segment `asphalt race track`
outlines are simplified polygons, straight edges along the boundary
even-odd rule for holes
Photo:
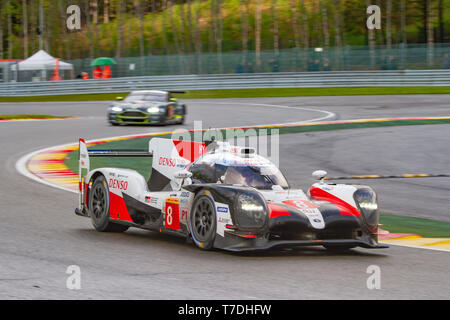
[[[237,255],[219,251],[204,252],[180,239],[140,230],[132,229],[123,234],[98,233],[92,228],[89,220],[76,216],[73,212],[77,204],[77,195],[40,184],[21,175],[15,170],[15,163],[21,157],[35,150],[76,141],[81,136],[87,139],[172,130],[180,127],[113,127],[106,124],[105,110],[108,104],[104,102],[71,103],[46,103],[0,104],[0,114],[45,114],[78,116],[82,119],[50,121],[0,122],[1,199],[0,216],[0,299],[271,299],[448,299],[450,290],[448,271],[450,256],[447,252],[393,246],[383,250],[355,249],[346,254],[331,254],[320,248],[289,250]],[[429,125],[334,131],[280,136],[281,168],[293,185],[305,189],[312,183],[311,172],[317,169],[327,170],[332,175],[361,174],[450,173],[450,125]],[[188,118],[184,127],[192,129],[194,120],[203,120],[203,128],[318,120],[429,116],[449,116],[450,97],[446,95],[412,95],[408,96],[386,96],[201,100],[187,100]],[[357,181],[373,186],[379,194],[381,211],[385,212],[450,221],[449,178],[416,179]],[[82,290],[66,289],[67,269],[71,264],[81,267]],[[369,290],[365,284],[369,275],[365,272],[371,264],[381,267],[381,290]]]

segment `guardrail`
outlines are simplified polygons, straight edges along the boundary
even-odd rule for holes
[[[327,87],[356,87],[379,86],[450,86],[450,70],[403,70],[401,71],[350,71],[286,73],[223,74],[215,75],[152,76],[108,79],[72,80],[36,82],[8,83],[0,84],[0,96],[6,97],[17,96],[35,96],[81,94],[110,93],[129,92],[135,90],[151,89],[182,90],[242,89],[247,88],[304,88]]]

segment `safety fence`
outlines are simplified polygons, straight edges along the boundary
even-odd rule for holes
[[[172,50],[163,50],[158,54],[152,54],[139,57],[126,57],[114,58],[117,64],[110,66],[113,78],[169,75],[216,74],[267,73],[290,72],[312,72],[380,70],[413,70],[436,69],[450,69],[450,43],[435,43],[432,47],[422,44],[394,45],[390,47],[384,46],[349,46],[322,48],[318,47],[304,48],[289,48],[277,50],[262,50],[258,52],[254,50],[239,50],[223,52],[210,51],[188,52],[175,54]],[[0,66],[2,74],[1,82],[22,82],[44,80],[50,80],[54,70],[47,70],[44,76],[40,70],[30,71],[16,71],[13,67],[14,61]],[[81,59],[62,59],[73,65],[73,71],[60,71],[60,76],[65,80],[73,79],[87,73],[91,79],[94,75],[92,64],[94,57]]]
[[[384,46],[378,46],[371,48],[367,46],[351,46],[320,48],[292,48],[277,50],[263,50],[258,53],[254,50],[225,52],[221,53],[211,52],[150,55],[139,57],[129,57],[115,58],[117,65],[112,66],[113,77],[149,76],[158,75],[215,74],[242,73],[295,72],[338,71],[380,70],[431,69],[450,68],[450,44],[442,43],[430,48],[423,44],[395,45],[390,47]],[[78,59],[66,61],[74,64],[75,76],[85,71],[92,74],[91,59]]]

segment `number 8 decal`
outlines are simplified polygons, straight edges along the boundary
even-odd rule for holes
[[[170,227],[172,225],[173,219],[172,215],[173,211],[172,207],[170,205],[167,209],[167,223]]]
[[[179,205],[179,199],[175,198],[168,198],[166,199],[165,220],[165,227],[168,229],[180,230],[180,226]]]

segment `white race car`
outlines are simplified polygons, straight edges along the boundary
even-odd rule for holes
[[[348,249],[358,246],[366,248],[386,248],[378,244],[378,210],[376,193],[368,186],[331,184],[324,183],[325,171],[317,171],[313,174],[319,181],[311,186],[307,193],[290,187],[286,179],[277,167],[268,160],[256,154],[255,149],[233,146],[225,142],[193,142],[154,138],[149,141],[149,151],[118,150],[88,151],[84,140],[80,138],[80,205],[75,212],[79,215],[91,218],[93,226],[99,231],[124,232],[131,226],[191,238],[200,249],[218,248],[233,251],[255,250],[276,247],[307,246],[322,245],[329,249]],[[151,176],[148,181],[135,170],[114,168],[98,168],[91,171],[89,157],[153,157]]]

